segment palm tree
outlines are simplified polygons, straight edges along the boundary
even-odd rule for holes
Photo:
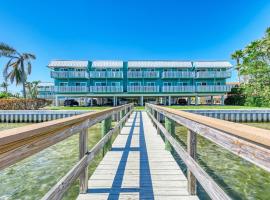
[[[3,81],[0,86],[1,87],[2,87],[7,94],[8,91],[8,86],[9,86],[7,82],[5,81]]]
[[[241,64],[240,62],[243,57],[243,51],[241,50],[236,50],[231,56],[232,59],[235,60],[236,60],[236,69],[238,73],[238,78],[240,84],[240,70]]]
[[[7,57],[9,60],[6,65],[3,72],[3,75],[7,81],[9,79],[12,84],[15,80],[16,85],[21,84],[22,84],[23,88],[23,95],[25,99],[26,97],[26,93],[25,84],[27,79],[27,75],[31,74],[31,70],[32,66],[31,61],[32,60],[36,59],[35,55],[30,53],[20,53],[16,50],[8,45],[4,43],[0,43],[0,57]],[[25,70],[25,65],[27,65],[27,70]]]
[[[38,83],[39,85],[40,81],[34,81],[32,82],[27,82],[25,83],[27,92],[27,96],[30,98],[37,98],[38,92]]]

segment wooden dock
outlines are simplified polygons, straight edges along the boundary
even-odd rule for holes
[[[133,112],[133,113],[113,143],[111,151],[107,152],[107,153],[90,178],[88,184],[88,189],[86,194],[81,194],[78,196],[78,200],[83,200],[118,199],[162,199],[166,200],[175,199],[199,199],[195,196],[189,195],[187,187],[187,180],[183,173],[174,159],[170,152],[165,150],[165,145],[162,139],[145,111],[138,112]]]

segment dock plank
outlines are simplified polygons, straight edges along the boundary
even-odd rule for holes
[[[176,199],[191,200],[199,199],[197,196],[188,195],[187,184],[187,180],[180,168],[169,151],[165,151],[163,139],[158,134],[146,112],[142,111],[133,113],[117,137],[112,145],[112,149],[104,157],[90,178],[88,184],[88,189],[86,194],[80,194],[77,199],[80,200],[90,200],[117,199],[130,200],[145,199],[172,200]]]

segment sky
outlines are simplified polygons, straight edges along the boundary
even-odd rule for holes
[[[30,52],[35,54],[37,58],[33,63],[33,70],[28,80],[52,81],[47,66],[51,59],[70,59],[91,60],[110,59],[132,60],[136,59],[181,60],[227,60],[233,62],[229,56],[236,50],[243,48],[251,41],[262,37],[266,29],[270,24],[270,0],[264,0],[155,0],[78,0],[74,1],[68,0],[48,0],[44,1],[38,0],[0,0],[0,41],[8,44],[21,52]],[[3,82],[2,70],[7,60],[0,57],[0,82]],[[12,85],[9,90],[19,91],[21,86]],[[229,81],[237,81],[237,76],[235,72]]]

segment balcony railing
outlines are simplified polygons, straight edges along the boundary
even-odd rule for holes
[[[159,86],[128,86],[127,90],[129,91],[127,92],[134,93],[146,93],[155,92],[159,92]]]
[[[188,92],[186,93],[191,92],[195,92],[195,86],[163,86],[162,89],[163,92],[171,93],[175,93]]]
[[[89,88],[86,86],[56,86],[56,92],[61,93],[85,93],[89,92]]]
[[[164,71],[162,74],[162,78],[193,78],[195,77],[195,73],[194,72],[184,71]]]
[[[220,72],[212,71],[201,71],[196,73],[196,78],[227,78],[231,77],[231,72],[227,71],[218,71]]]
[[[112,93],[119,92],[123,92],[123,87],[121,86],[90,86],[90,92],[93,93]]]
[[[232,87],[233,86],[227,85],[209,85],[205,86],[197,86],[196,88],[196,92],[230,92]]]
[[[36,89],[40,92],[42,91],[43,93],[43,91],[46,92],[53,92],[54,90],[54,86],[40,86]]]
[[[52,94],[38,94],[37,96],[38,98],[47,99],[53,99],[54,97],[54,95]]]
[[[108,71],[107,74],[107,78],[123,78],[123,72],[121,71]]]
[[[54,78],[88,78],[88,72],[84,71],[51,71],[51,77]]]
[[[128,74],[128,78],[159,78],[159,72],[157,71],[128,71],[127,76]]]
[[[108,72],[104,71],[91,71],[90,74],[90,78],[123,78],[123,72],[121,71],[106,71]]]

